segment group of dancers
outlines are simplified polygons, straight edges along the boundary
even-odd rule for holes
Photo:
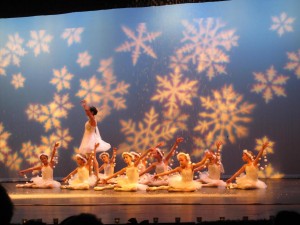
[[[266,188],[267,186],[262,180],[258,179],[259,166],[259,162],[265,151],[269,144],[265,142],[256,156],[250,150],[243,150],[242,158],[245,163],[235,174],[225,181],[220,178],[224,170],[221,158],[222,142],[219,140],[216,144],[216,150],[205,150],[204,155],[199,162],[192,163],[189,153],[179,152],[176,156],[180,166],[171,169],[170,159],[175,154],[179,144],[185,140],[181,137],[176,138],[175,142],[167,155],[160,149],[162,142],[146,150],[142,153],[132,152],[123,152],[122,157],[126,166],[115,173],[116,157],[116,148],[113,148],[111,156],[108,151],[112,146],[101,138],[95,117],[98,111],[94,106],[89,106],[85,100],[81,100],[81,104],[89,120],[85,124],[85,129],[79,150],[80,153],[76,154],[77,168],[71,172],[61,180],[62,184],[53,179],[54,159],[59,143],[55,143],[50,157],[43,152],[39,156],[42,165],[19,171],[20,175],[37,170],[41,171],[41,175],[33,178],[24,184],[17,184],[16,187],[23,188],[58,188],[74,190],[87,190],[92,188],[96,191],[101,191],[107,189],[112,189],[116,191],[136,191],[141,190],[146,191],[167,190],[171,192],[181,191],[186,192],[191,192],[196,191],[203,187],[220,187],[244,189]],[[100,152],[99,158],[103,163],[99,166],[96,155]],[[198,171],[200,175],[196,180],[194,175]],[[147,164],[148,158],[151,158],[151,164]]]

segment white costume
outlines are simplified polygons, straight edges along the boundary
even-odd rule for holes
[[[110,149],[111,147],[112,146],[108,143],[102,140],[97,125],[94,127],[90,125],[89,121],[88,120],[85,124],[85,129],[84,134],[82,139],[81,144],[79,148],[79,152],[83,154],[90,153],[94,150],[95,144],[96,143],[100,143],[99,147],[96,150],[96,152],[106,151]]]

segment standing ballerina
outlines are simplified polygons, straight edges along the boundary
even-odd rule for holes
[[[269,142],[267,142],[263,144],[261,149],[256,157],[255,156],[251,151],[245,149],[243,152],[242,158],[246,163],[230,178],[226,181],[227,185],[228,188],[247,189],[266,188],[267,186],[264,182],[258,179],[258,163],[265,150],[268,146]],[[236,183],[232,183],[232,182],[235,178],[236,179]]]
[[[102,152],[99,156],[103,163],[99,168],[99,172],[104,171],[104,173],[99,173],[100,182],[101,184],[101,181],[114,173],[115,163],[116,154],[117,148],[113,148],[113,151],[112,156],[113,157],[109,158],[109,153],[107,152]]]
[[[220,179],[221,175],[221,173],[224,173],[224,169],[221,160],[221,152],[222,142],[220,141],[216,143],[217,150],[218,151],[214,152],[211,150],[207,150],[205,151],[205,155],[206,159],[205,164],[195,169],[195,171],[199,171],[204,169],[207,168],[207,171],[203,172],[200,173],[200,178],[198,181],[202,182],[202,187],[226,187],[226,182]]]
[[[61,180],[64,182],[68,182],[68,185],[62,185],[61,187],[62,189],[81,190],[87,190],[91,187],[95,186],[95,185],[97,181],[97,177],[93,174],[90,175],[89,171],[92,163],[93,157],[94,159],[96,154],[96,150],[99,146],[99,143],[96,143],[94,147],[94,151],[90,155],[88,159],[87,159],[85,155],[80,153],[76,155],[76,160],[78,167],[65,177]]]
[[[35,177],[31,179],[32,182],[24,184],[17,184],[16,187],[21,188],[56,188],[60,187],[61,184],[57,181],[53,180],[53,169],[55,164],[54,159],[53,161],[58,145],[59,147],[59,143],[55,143],[54,147],[53,148],[51,156],[50,161],[48,161],[48,155],[42,152],[39,156],[40,162],[41,160],[42,165],[26,169],[19,172],[20,175],[23,175],[28,172],[36,170],[40,170],[42,172],[42,176]]]
[[[141,180],[140,178],[140,183],[145,184],[149,186],[155,186],[168,185],[168,176],[163,176],[158,179],[154,179],[154,175],[148,173],[154,169],[156,174],[165,172],[171,169],[169,166],[169,161],[170,159],[173,155],[179,144],[180,143],[184,140],[182,137],[178,137],[175,142],[167,156],[165,158],[163,153],[159,148],[155,148],[151,155],[156,161],[154,162],[140,174]]]
[[[147,189],[148,191],[159,190],[167,190],[171,192],[192,192],[200,189],[201,187],[201,183],[193,179],[194,177],[194,172],[195,168],[199,167],[205,163],[206,159],[206,158],[202,159],[200,162],[193,164],[192,165],[191,160],[189,154],[188,154],[181,152],[177,154],[177,158],[180,164],[181,165],[172,170],[157,174],[153,177],[156,179],[162,176],[169,175],[169,174],[180,173],[169,177],[169,186],[150,187]]]
[[[86,156],[86,158],[89,158],[93,150],[96,143],[99,143],[99,147],[96,150],[96,152],[101,152],[109,150],[112,146],[110,144],[102,140],[99,130],[97,126],[97,122],[95,116],[97,115],[98,111],[94,106],[89,106],[86,101],[87,100],[81,100],[81,105],[85,111],[86,114],[88,118],[88,120],[85,124],[85,128],[84,133],[79,149],[79,153],[87,155]],[[99,167],[97,159],[96,160],[96,156],[93,161],[93,167],[95,170],[95,174],[98,180],[98,178],[99,170],[98,172]],[[89,170],[90,174],[92,174],[91,168]]]
[[[132,153],[128,152],[124,152],[122,153],[122,157],[127,165],[127,166],[110,176],[104,179],[103,178],[103,183],[106,183],[111,179],[118,176],[119,175],[121,175],[125,174],[125,176],[119,176],[117,179],[117,184],[113,185],[103,186],[98,186],[93,189],[98,191],[106,189],[114,188],[115,191],[130,191],[145,190],[148,186],[139,183],[139,171],[138,167],[140,160],[141,160],[151,151],[153,151],[153,148],[151,148],[147,150],[135,161],[134,160],[134,156]],[[162,144],[158,144],[155,148],[160,145]]]

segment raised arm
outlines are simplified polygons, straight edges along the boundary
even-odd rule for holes
[[[167,164],[169,160],[172,156],[177,147],[178,147],[179,143],[183,142],[184,139],[182,137],[178,137],[175,142],[170,151],[167,155],[164,160],[164,163]]]
[[[137,166],[141,160],[147,156],[148,153],[149,155],[149,152],[154,150],[154,149],[163,145],[162,141],[161,143],[157,144],[153,149],[153,147],[148,149],[145,151],[143,153],[138,159],[138,161],[137,159],[134,163],[135,166]]]
[[[53,147],[53,149],[51,154],[50,161],[49,162],[52,167],[53,165],[53,159],[56,153],[57,147],[59,147],[59,143],[57,141]]]
[[[110,160],[110,164],[114,164],[115,163],[117,148],[115,147],[114,146],[112,156]]]
[[[89,121],[91,125],[91,126],[95,127],[96,125],[96,121],[94,115],[91,113],[90,108],[86,101],[87,100],[82,100],[81,103],[81,105],[85,111],[85,112],[89,119]]]
[[[92,153],[93,154],[90,154],[89,158],[88,158],[86,166],[88,166],[89,169],[90,167],[90,163],[91,165],[92,160],[97,160],[96,157],[96,151],[97,147],[101,144],[97,143],[95,143],[94,149]]]
[[[256,165],[257,165],[265,149],[268,147],[269,143],[270,142],[267,142],[263,144],[261,149],[258,154],[254,160],[253,164]]]

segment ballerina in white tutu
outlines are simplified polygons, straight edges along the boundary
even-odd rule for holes
[[[127,165],[127,166],[110,176],[104,179],[103,180],[103,184],[108,183],[109,180],[116,177],[117,184],[113,185],[99,186],[95,187],[94,190],[99,191],[101,191],[107,189],[112,189],[112,188],[116,191],[132,191],[145,190],[149,186],[142,184],[139,183],[139,170],[138,166],[140,161],[148,154],[161,144],[158,144],[155,148],[151,148],[147,150],[135,161],[134,160],[134,156],[132,153],[128,152],[124,152],[122,153],[122,157]]]
[[[173,174],[176,174],[174,175],[169,177],[169,182],[168,186],[164,186],[152,187],[147,188],[147,191],[162,190],[167,190],[171,192],[193,192],[200,189],[201,187],[201,183],[195,180],[194,179],[194,172],[195,168],[199,167],[205,163],[206,158],[202,159],[200,162],[196,163],[191,163],[191,160],[189,154],[181,152],[177,154],[177,158],[180,164],[181,165],[172,170],[157,174],[154,176],[154,180],[162,176]]]
[[[246,163],[231,177],[226,181],[227,185],[228,188],[247,189],[267,188],[267,185],[262,181],[258,179],[258,174],[259,170],[258,165],[260,159],[263,154],[265,149],[267,148],[269,143],[267,142],[263,144],[261,149],[256,157],[255,156],[251,151],[245,149],[243,152],[242,158]],[[236,183],[231,183],[235,179]]]
[[[102,152],[99,156],[100,159],[102,160],[103,164],[99,167],[99,176],[98,176],[100,179],[99,183],[101,183],[103,179],[104,179],[113,174],[114,174],[115,162],[117,148],[113,148],[113,151],[111,159],[110,156],[108,152]],[[114,180],[113,182],[111,178],[110,183],[115,183]],[[104,171],[102,172],[104,173],[100,173],[100,172]]]
[[[200,166],[200,167],[195,169],[195,171],[200,171],[206,168],[207,168],[207,171],[201,172],[200,173],[200,178],[198,181],[202,183],[202,187],[226,187],[226,182],[220,179],[221,178],[221,174],[225,172],[224,171],[223,165],[221,161],[221,152],[222,142],[220,141],[216,143],[217,151],[215,152],[211,150],[206,150],[205,153],[206,160],[204,165]]]
[[[22,184],[17,184],[16,187],[21,188],[59,188],[61,184],[53,179],[53,169],[55,164],[54,159],[55,154],[58,146],[59,146],[59,143],[55,143],[52,152],[50,159],[50,161],[48,161],[48,155],[45,153],[41,153],[39,156],[40,162],[41,160],[42,165],[34,167],[33,167],[23,170],[20,171],[19,174],[24,176],[26,172],[31,172],[37,170],[42,172],[42,176],[41,177],[39,176],[32,178],[30,183]]]
[[[95,157],[96,153],[95,153],[97,148],[99,145],[99,143],[96,143],[94,149],[94,150],[88,159],[87,159],[85,155],[80,153],[76,155],[76,160],[78,167],[65,177],[61,180],[66,183],[67,181],[68,185],[62,185],[61,187],[62,189],[81,190],[87,190],[91,187],[95,186],[97,181],[97,177],[93,173],[91,174],[89,173],[90,167],[92,167],[93,163],[94,162],[92,162]]]
[[[79,153],[84,154],[85,154],[88,159],[90,155],[93,150],[96,143],[99,143],[99,145],[96,149],[96,152],[103,152],[108,150],[112,147],[111,146],[110,144],[102,140],[97,124],[97,122],[95,116],[97,115],[98,111],[94,106],[89,106],[86,101],[87,100],[81,100],[81,105],[85,111],[86,114],[88,118],[88,120],[85,124],[85,128],[84,133],[79,149]],[[98,177],[99,172],[98,169],[99,167],[98,162],[95,157],[95,160],[93,160],[93,167],[96,171],[94,172],[98,180]],[[90,175],[92,171],[90,169]]]
[[[167,175],[159,177],[159,179],[154,179],[154,175],[156,174],[165,172],[172,169],[169,165],[169,162],[175,151],[178,147],[179,143],[183,142],[184,139],[182,137],[178,137],[175,142],[171,149],[167,155],[168,156],[164,156],[164,153],[158,147],[154,149],[155,150],[151,152],[151,156],[155,159],[155,161],[151,163],[151,165],[142,172],[140,174],[141,180],[140,178],[140,183],[145,184],[149,186],[159,186],[164,185],[162,186],[168,185],[169,179],[168,181],[169,176]],[[150,174],[150,170],[151,171],[155,169],[155,174]]]

